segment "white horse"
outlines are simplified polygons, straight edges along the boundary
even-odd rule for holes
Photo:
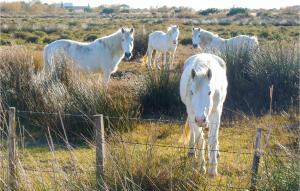
[[[225,51],[227,49],[236,50],[239,48],[247,48],[247,50],[252,50],[257,47],[258,47],[259,43],[258,42],[257,37],[253,36],[240,35],[232,38],[226,39],[219,37],[218,35],[200,28],[193,28],[192,31],[192,37],[193,47],[196,48],[201,48],[205,50],[213,50],[215,49],[221,52]]]
[[[205,144],[203,126],[208,126],[209,130],[208,135],[208,146],[209,168],[208,173],[213,176],[217,176],[218,155],[219,145],[218,138],[221,116],[224,101],[225,101],[227,90],[226,63],[219,57],[212,54],[202,53],[190,57],[185,61],[184,70],[181,77],[180,84],[180,94],[182,102],[185,104],[188,116],[186,125],[185,126],[185,138],[189,139],[189,155],[195,156],[196,146],[198,144],[200,152],[201,164],[201,169],[204,173],[206,172],[205,163]]]
[[[78,42],[70,40],[64,40],[64,39],[55,41],[47,45],[44,49],[44,59],[45,67],[53,65],[56,58],[61,54],[66,56],[76,63],[76,66],[80,69],[84,71],[93,71],[102,70],[102,81],[105,88],[107,87],[111,74],[117,70],[118,65],[125,55],[126,59],[130,59],[132,55],[134,28],[129,29],[131,30],[122,28],[116,32],[108,36],[94,40],[93,42],[87,43]]]
[[[149,35],[148,46],[147,52],[148,60],[148,65],[152,70],[152,56],[153,50],[156,50],[156,54],[158,54],[163,53],[164,59],[164,65],[166,66],[167,53],[171,53],[172,55],[171,64],[173,63],[176,50],[178,42],[179,33],[179,27],[175,25],[172,26],[167,29],[167,33],[161,31],[157,31],[153,32]],[[158,69],[160,69],[159,63],[157,62],[156,64]],[[155,57],[154,60],[155,62]]]

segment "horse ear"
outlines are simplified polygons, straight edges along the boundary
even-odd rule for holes
[[[194,79],[196,75],[196,73],[194,69],[192,69],[191,73],[192,79]]]
[[[125,32],[125,31],[123,27],[121,29],[122,34],[123,33]]]
[[[199,26],[198,30],[200,31],[201,29]]]
[[[130,33],[133,34],[134,32],[134,28],[131,28]]]
[[[210,80],[212,76],[212,72],[211,69],[208,69],[207,74],[208,79]]]
[[[195,29],[193,26],[192,30],[194,31]]]

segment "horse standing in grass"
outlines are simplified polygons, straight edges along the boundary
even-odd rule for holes
[[[111,74],[118,70],[118,65],[123,58],[124,57],[129,60],[132,56],[134,28],[129,29],[131,30],[122,28],[116,32],[108,36],[103,37],[97,39],[92,42],[88,43],[78,42],[64,39],[55,41],[47,45],[44,49],[44,59],[45,67],[49,67],[55,63],[55,59],[62,54],[63,55],[69,58],[76,63],[76,67],[84,71],[95,71],[102,70],[102,81],[105,88],[107,87]]]
[[[203,53],[192,56],[185,61],[184,70],[181,77],[180,84],[180,94],[182,102],[185,104],[188,116],[186,125],[185,126],[185,138],[189,140],[189,155],[195,156],[196,147],[194,146],[198,145],[200,150],[201,165],[201,169],[204,173],[206,172],[205,163],[205,144],[203,126],[208,126],[209,130],[208,135],[208,149],[209,165],[208,174],[212,176],[217,176],[217,170],[219,151],[219,145],[218,138],[221,116],[222,111],[227,92],[226,63],[219,57],[212,54]]]
[[[173,54],[169,56],[171,56],[171,64],[173,64],[175,54],[178,43],[179,31],[179,27],[175,25],[172,26],[167,29],[167,33],[160,31],[156,31],[150,34],[149,37],[147,54],[148,58],[148,68],[149,66],[152,70],[152,56],[153,50],[156,50],[156,54],[158,54],[162,53],[164,57],[164,61],[163,63],[166,67],[167,53]],[[156,65],[159,70],[160,68],[159,63],[157,61]],[[155,63],[155,59],[154,57],[154,61]]]
[[[193,28],[192,31],[192,38],[193,48],[199,48],[199,47],[205,50],[213,50],[215,49],[221,52],[223,52],[228,49],[231,50],[237,50],[240,48],[245,48],[248,50],[252,50],[256,48],[259,44],[257,38],[258,37],[252,36],[240,35],[232,38],[226,39],[222,38],[217,35],[203,29],[199,28]]]

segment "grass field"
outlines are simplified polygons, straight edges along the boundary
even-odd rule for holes
[[[104,15],[95,12],[81,15],[61,13],[57,14],[5,14],[1,15],[0,62],[0,109],[6,109],[10,106],[15,106],[18,111],[40,111],[48,113],[62,113],[62,120],[56,115],[16,112],[18,141],[18,190],[58,190],[97,190],[95,171],[95,149],[93,125],[87,117],[63,116],[67,113],[92,115],[101,113],[112,118],[109,124],[105,119],[106,137],[106,155],[105,180],[111,190],[249,190],[256,128],[262,128],[262,155],[260,163],[257,190],[291,191],[299,190],[300,169],[299,146],[299,82],[300,78],[299,25],[289,21],[297,17],[298,13],[269,10],[261,16],[259,10],[251,10],[249,14],[227,17],[224,11],[215,15],[201,16],[196,12],[180,12],[175,16],[166,16],[164,12],[158,9],[146,14],[139,13]],[[179,98],[179,80],[184,61],[190,56],[200,52],[191,46],[191,31],[193,26],[212,31],[225,38],[243,34],[259,36],[260,50],[252,54],[247,54],[241,50],[220,55],[227,62],[229,86],[222,121],[219,140],[220,144],[219,175],[213,178],[199,172],[200,165],[197,159],[187,157],[187,147],[182,140],[183,126],[186,116],[184,107]],[[55,71],[62,77],[59,81],[41,72],[43,68],[42,50],[45,44],[61,38],[83,41],[90,41],[116,31],[122,26],[135,28],[135,41],[134,58],[129,61],[122,61],[117,72],[112,75],[107,95],[103,91],[99,80],[100,73],[79,73],[69,68],[67,59],[60,63],[67,65]],[[155,30],[165,30],[172,23],[180,26],[180,37],[174,64],[169,71],[147,70],[143,56],[147,47],[147,34]],[[0,112],[0,190],[7,189],[7,114]],[[273,115],[269,116],[269,88],[274,84],[273,107]],[[152,121],[143,121],[142,118],[156,118]],[[159,122],[159,119],[167,119],[174,122]],[[124,119],[116,119],[112,117],[121,117]],[[67,137],[63,134],[65,129]],[[205,134],[207,139],[207,128]]]
[[[225,123],[220,132],[220,150],[219,177],[212,178],[199,172],[199,163],[197,159],[187,158],[187,150],[181,140],[182,133],[182,125],[174,123],[141,122],[137,124],[135,129],[127,133],[107,135],[106,165],[105,170],[107,183],[112,190],[226,190],[245,190],[250,187],[251,171],[253,152],[253,147],[255,140],[255,128],[259,127],[263,128],[262,149],[263,153],[259,169],[259,187],[263,190],[264,186],[268,185],[267,178],[268,173],[277,168],[270,156],[287,164],[297,165],[298,152],[296,148],[299,140],[299,129],[294,129],[297,125],[297,119],[282,115],[277,115],[272,117],[268,116],[260,118],[255,118],[240,120],[234,123]],[[95,149],[93,142],[86,142],[81,146],[72,146],[62,145],[62,141],[47,145],[37,143],[27,136],[26,141],[20,141],[18,152],[19,158],[19,177],[18,181],[22,190],[95,190]],[[266,144],[269,128],[271,128],[271,136]],[[1,171],[1,180],[5,180],[5,171]],[[148,145],[129,144],[131,143],[147,143]],[[175,148],[164,147],[160,145],[171,145]],[[286,177],[286,181],[291,181],[290,177]],[[1,164],[3,165],[7,162],[2,160]],[[278,189],[275,185],[271,190]],[[53,137],[58,136],[52,132]],[[25,142],[25,148],[21,147]],[[295,175],[299,177],[299,171]],[[123,144],[117,143],[122,140]]]

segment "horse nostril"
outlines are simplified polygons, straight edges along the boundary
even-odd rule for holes
[[[206,122],[206,118],[204,118],[203,120],[204,124]]]
[[[125,55],[127,58],[131,57],[131,53],[125,53]]]

